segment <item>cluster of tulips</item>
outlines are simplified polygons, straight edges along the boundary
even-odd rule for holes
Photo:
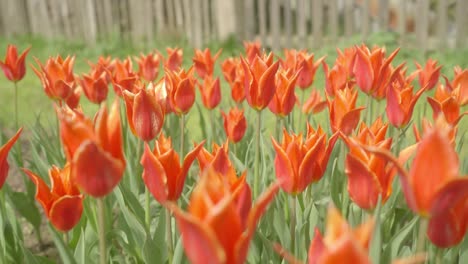
[[[430,59],[423,65],[416,64],[416,70],[408,74],[406,64],[393,65],[399,49],[387,54],[385,48],[361,45],[339,50],[334,64],[327,64],[324,57],[318,59],[306,51],[287,49],[282,57],[263,51],[259,43],[244,43],[245,53],[237,57],[225,58],[220,65],[225,82],[214,74],[221,51],[213,55],[209,49],[196,50],[190,67],[183,67],[183,50],[167,48],[167,57],[158,52],[122,60],[101,56],[96,63],[89,63],[90,71],[79,76],[74,71],[75,56],[50,57],[44,64],[37,59],[32,69],[39,79],[46,94],[53,102],[59,123],[59,132],[66,164],[50,164],[50,188],[43,177],[28,169],[22,169],[36,186],[36,197],[53,227],[66,234],[79,223],[84,210],[84,199],[88,196],[96,199],[99,228],[100,262],[107,263],[106,228],[104,198],[115,190],[128,170],[125,166],[130,159],[138,159],[143,169],[141,175],[128,175],[144,182],[144,224],[149,231],[156,222],[151,196],[165,209],[168,261],[172,263],[176,233],[181,235],[185,254],[191,263],[244,263],[261,218],[280,191],[292,200],[289,221],[293,246],[297,233],[294,221],[298,196],[302,197],[304,203],[312,202],[310,194],[312,185],[319,182],[330,168],[329,164],[334,152],[338,162],[343,162],[345,179],[328,179],[344,182],[339,197],[347,197],[371,216],[394,195],[392,189],[401,188],[408,208],[420,217],[421,233],[416,260],[425,261],[424,248],[426,237],[438,248],[454,247],[462,241],[468,228],[468,177],[460,175],[460,162],[456,150],[458,125],[466,113],[462,109],[468,104],[468,69],[455,68],[453,78],[440,82],[442,66]],[[317,227],[308,251],[308,263],[370,263],[369,250],[378,215],[371,217],[357,227],[350,226],[341,214],[345,210],[329,205],[325,231]],[[202,104],[210,116],[210,129],[216,131],[214,115],[228,86],[231,92],[228,109],[221,111],[226,138],[225,142],[215,136],[189,146],[185,131],[196,127],[186,127],[186,117],[196,103],[196,88],[200,91]],[[11,45],[0,65],[7,79],[17,84],[26,73],[25,59],[29,49],[18,56],[17,48]],[[8,170],[7,155],[21,134],[21,128],[0,150],[0,187],[5,181]],[[264,134],[262,118],[266,107],[276,118],[276,129],[271,138],[272,148],[262,143]],[[416,124],[413,112],[420,96],[431,93],[426,102],[432,109],[432,120],[424,118]],[[129,156],[124,148],[123,128],[128,128],[138,140],[136,156]],[[252,142],[247,151],[253,155],[253,162],[246,162],[242,171],[234,163],[242,155],[237,146],[243,142]],[[296,249],[274,244],[277,254],[291,263],[298,263]],[[82,94],[92,103],[100,106],[93,119],[85,115],[79,103]],[[412,123],[415,142],[402,147],[403,137]],[[325,84],[323,88],[314,86],[316,74],[323,67]],[[327,122],[319,126],[313,116],[328,109]],[[181,121],[176,131],[165,124],[169,118]],[[264,166],[274,168],[276,179],[265,172]],[[250,116],[254,132],[246,135]],[[180,200],[185,194],[189,196],[186,208]],[[273,159],[268,161],[264,152],[273,151]],[[198,164],[194,178],[190,178],[196,159]],[[171,141],[177,136],[179,152]],[[380,104],[385,104],[385,113],[378,112]],[[387,136],[390,125],[395,137]],[[299,116],[295,123],[293,116],[296,108]],[[177,229],[170,226],[175,217]],[[138,63],[138,71],[133,66],[133,61]],[[109,96],[111,86],[115,95]],[[400,184],[394,180],[399,174]],[[366,101],[366,106],[357,105]]]

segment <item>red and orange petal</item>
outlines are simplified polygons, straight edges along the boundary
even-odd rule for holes
[[[29,47],[23,51],[21,55],[18,57],[17,47],[13,45],[8,45],[5,60],[4,62],[0,61],[0,67],[3,71],[7,79],[13,82],[17,82],[24,78],[26,72],[25,61],[27,55],[31,48]]]
[[[9,153],[11,149],[18,139],[22,131],[21,127],[12,138],[8,140],[6,144],[0,147],[0,190],[5,182],[8,175],[9,165],[7,159]]]

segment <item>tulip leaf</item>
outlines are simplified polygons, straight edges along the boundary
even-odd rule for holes
[[[49,229],[53,239],[54,243],[55,244],[61,258],[61,262],[65,264],[75,264],[77,263],[72,254],[69,247],[66,245],[62,239],[61,234],[58,233],[53,227],[49,225]]]
[[[143,252],[142,256],[145,263],[163,263],[164,261],[160,253],[155,242],[151,237],[149,233],[147,233],[146,239],[144,243],[142,251],[144,251]]]
[[[86,255],[86,233],[84,229],[82,227],[81,229],[80,236],[77,244],[75,249],[74,256],[78,263],[85,263],[87,262]]]
[[[182,238],[180,235],[179,238],[177,241],[174,252],[173,259],[172,263],[175,264],[183,263],[183,247]]]
[[[23,246],[22,250],[24,259],[23,259],[25,264],[53,264],[54,262],[46,258],[47,257],[33,255],[29,249],[28,249]]]
[[[40,228],[41,222],[41,216],[38,209],[35,204],[26,194],[27,193],[19,192],[11,192],[10,195],[12,201],[15,201],[10,204],[14,205],[16,210],[30,223],[31,223],[36,230]]]
[[[393,259],[398,255],[399,251],[399,249],[403,246],[403,242],[407,239],[408,235],[413,231],[415,226],[418,221],[418,216],[416,216],[402,228],[398,230],[396,234],[390,239],[388,244],[384,251],[383,255],[385,259]]]
[[[199,114],[199,127],[201,128],[202,134],[202,138],[206,138],[204,139],[210,138],[212,142],[214,138],[213,137],[214,132],[213,132],[215,128],[213,127],[209,128],[212,134],[208,135],[206,125],[207,122],[206,121],[202,110],[199,103],[198,102],[195,104]]]
[[[330,187],[331,195],[333,202],[337,208],[341,209],[342,204],[340,198],[340,194],[342,193],[342,189],[340,183],[339,177],[338,175],[339,173],[337,169],[337,165],[338,157],[336,157],[333,161],[330,183],[331,185]]]
[[[161,264],[167,257],[167,245],[165,235],[166,237],[166,219],[165,214],[167,213],[164,208],[161,208],[161,210],[159,210],[159,215],[156,229],[154,235],[153,241],[158,246],[156,247],[159,252],[161,261]]]
[[[370,246],[369,253],[372,263],[381,263],[380,260],[381,253],[382,247],[382,243],[381,222],[381,209],[382,205],[381,200],[381,196],[379,195],[378,201],[374,214],[375,219],[374,226],[373,234],[370,242]]]

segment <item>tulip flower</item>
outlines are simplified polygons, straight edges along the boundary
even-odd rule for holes
[[[356,56],[353,70],[357,85],[365,93],[373,96],[379,99],[383,99],[375,96],[377,91],[387,84],[392,72],[391,63],[399,51],[398,49],[391,53],[388,58],[385,58],[385,49],[374,47],[371,52],[366,46],[356,47]]]
[[[337,48],[338,56],[334,64],[330,70],[328,66],[325,61],[322,61],[322,64],[325,75],[325,86],[327,95],[333,97],[338,90],[342,90],[346,88],[346,87],[351,88],[353,87],[355,83],[353,70],[356,53],[356,47],[345,49],[343,53],[342,51]]]
[[[321,127],[316,130],[308,126],[307,137],[303,140],[302,135],[288,134],[286,130],[283,131],[283,138],[280,145],[272,136],[273,146],[276,152],[276,156],[274,162],[277,179],[281,182],[281,188],[286,192],[295,195],[300,193],[306,189],[310,184],[321,179],[326,169],[330,155],[338,136],[338,132],[328,139]]]
[[[345,135],[349,135],[354,129],[358,124],[360,120],[360,113],[365,107],[356,107],[357,95],[357,90],[353,90],[348,88],[344,88],[346,89],[336,91],[335,98],[331,100],[327,98],[330,116],[330,120],[331,128],[333,132],[340,131]]]
[[[140,83],[138,88],[138,92],[135,94],[124,90],[123,95],[126,107],[126,112],[129,125],[133,134],[144,141],[148,141],[154,139],[160,132],[164,123],[164,119],[165,115],[164,110],[165,99],[161,98],[161,95],[157,94],[159,92],[151,82],[146,88]]]
[[[108,76],[104,66],[98,65],[92,70],[90,74],[83,74],[79,81],[82,89],[85,95],[92,103],[99,104],[106,100],[108,92]]]
[[[204,143],[204,141],[198,145],[190,152],[186,155],[181,165],[179,155],[173,150],[171,139],[165,137],[161,134],[155,144],[153,152],[145,142],[145,150],[140,162],[143,166],[143,180],[145,184],[154,197],[159,203],[164,204],[168,201],[176,201],[181,195],[188,172],[188,170],[202,148]]]
[[[25,61],[27,55],[31,47],[24,50],[18,58],[18,51],[16,46],[12,45],[8,45],[6,54],[4,62],[0,61],[0,67],[3,71],[7,79],[15,83],[23,79],[26,72]]]
[[[301,89],[305,89],[311,86],[314,81],[316,72],[320,65],[324,61],[325,57],[326,56],[319,58],[320,59],[314,61],[314,54],[308,54],[304,52],[300,52],[299,54],[298,52],[298,62],[299,60],[298,67],[297,67],[299,75],[297,80],[297,84]]]
[[[295,72],[300,68],[299,65],[299,53],[303,53],[307,52],[303,50],[299,51],[295,49],[284,49],[284,59],[280,58],[279,59],[281,68]]]
[[[279,66],[279,62],[278,61],[270,65],[273,58],[272,52],[268,57],[263,58],[258,56],[250,63],[246,62],[243,58],[241,58],[243,69],[245,74],[244,79],[244,87],[247,100],[251,107],[259,111],[265,109],[273,97],[276,90],[275,80],[275,76]]]
[[[94,197],[102,197],[110,193],[113,189],[120,181],[123,175],[125,167],[125,161],[122,146],[122,135],[119,108],[118,110],[119,102],[115,101],[108,113],[105,105],[103,104],[96,115],[94,125],[92,121],[86,117],[81,112],[63,108],[58,110],[60,126],[61,137],[67,159],[70,163],[71,169],[71,176],[82,191]]]
[[[69,108],[74,109],[78,108],[82,90],[81,87],[77,86],[74,86],[72,89],[71,94],[65,99],[65,103]]]
[[[438,82],[440,76],[440,72],[442,67],[441,65],[437,66],[437,61],[430,58],[426,61],[424,68],[419,64],[415,62],[416,66],[419,71],[418,75],[419,79],[418,79],[420,87],[426,87],[427,90],[430,90],[434,88]]]
[[[160,54],[150,53],[148,55],[140,54],[140,58],[136,58],[139,68],[138,74],[140,77],[148,82],[152,82],[155,81],[158,75],[159,71],[160,59]]]
[[[363,145],[374,146],[381,149],[390,150],[392,143],[392,138],[385,138],[386,132],[388,128],[388,124],[383,124],[382,119],[379,117],[369,128],[363,122],[356,136],[350,137],[342,137],[350,150],[346,157],[345,166],[345,172],[348,178],[348,191],[351,199],[360,207],[367,210],[373,210],[377,204],[380,195],[382,204],[384,204],[391,195],[393,178],[396,172],[393,165],[386,160],[361,148],[359,144]]]
[[[214,66],[215,63],[221,53],[221,49],[213,56],[212,57],[210,49],[207,48],[203,51],[197,49],[195,50],[195,54],[193,59],[194,65],[195,70],[200,78],[204,79],[208,76],[213,76]]]
[[[14,136],[7,141],[4,145],[0,147],[0,189],[2,188],[5,182],[8,175],[9,166],[7,158],[10,151],[18,139],[22,131],[21,127]]]
[[[447,122],[455,126],[458,123],[465,113],[461,115],[460,112],[460,105],[458,104],[457,97],[458,88],[451,91],[445,86],[441,84],[437,88],[434,97],[428,97],[427,99],[433,111],[433,119],[436,120],[439,114],[443,114]]]
[[[193,68],[191,67],[188,71],[182,70],[177,72],[173,71],[166,71],[165,82],[166,87],[168,94],[169,101],[172,109],[177,115],[183,115],[187,113],[193,105],[195,101],[195,81],[193,75]]]
[[[26,169],[22,169],[30,178],[36,186],[36,199],[42,206],[46,215],[55,228],[63,232],[66,232],[70,230],[79,223],[83,210],[83,196],[78,189],[70,175],[70,166],[68,163],[63,169],[53,166],[49,171],[49,173],[51,188],[48,187],[41,177]]]
[[[245,134],[247,127],[247,123],[246,119],[244,115],[244,110],[241,110],[236,107],[230,110],[228,114],[221,112],[223,118],[224,124],[224,129],[226,134],[228,138],[231,142],[236,143],[242,139]]]
[[[368,251],[373,228],[374,224],[374,220],[369,220],[356,228],[353,229],[340,214],[336,208],[330,207],[328,211],[326,226],[325,236],[323,237],[318,229],[315,230],[315,235],[311,243],[308,254],[308,264],[334,263],[371,263],[371,262],[368,256]]]
[[[302,108],[302,112],[306,114],[314,113],[313,114],[319,113],[324,110],[327,106],[327,101],[322,98],[318,90],[313,89],[309,97],[303,105]]]
[[[268,106],[271,112],[278,116],[283,117],[289,115],[292,111],[294,107],[296,100],[296,96],[294,90],[298,76],[298,73],[292,75],[292,71],[279,70],[276,75],[276,91],[273,96]]]
[[[202,102],[206,109],[211,110],[218,106],[221,101],[221,91],[220,82],[219,78],[213,79],[213,77],[209,75],[207,75],[204,79],[203,84],[199,84],[197,85],[202,96]]]
[[[413,87],[408,81],[403,84],[397,84],[395,81],[389,88],[386,95],[387,101],[386,112],[390,123],[395,127],[400,128],[406,126],[409,122],[412,116],[413,110],[416,103],[419,98],[425,90],[425,88],[422,88],[413,95]]]
[[[467,212],[468,196],[468,175],[464,176],[460,176],[458,171],[460,166],[458,156],[453,146],[450,141],[450,130],[448,130],[446,125],[442,126],[439,120],[436,126],[425,134],[415,149],[416,153],[409,172],[404,169],[401,163],[394,158],[389,152],[373,148],[367,149],[383,157],[394,163],[400,174],[400,178],[404,195],[407,203],[411,210],[423,217],[429,219],[427,234],[432,243],[441,248],[454,246],[462,240],[468,228],[468,216]]]
[[[222,62],[221,67],[222,72],[225,79],[228,83],[233,83],[236,78],[238,70],[236,69],[242,68],[240,59],[236,57],[236,58],[231,57],[229,58],[228,58]]]
[[[448,131],[448,135],[451,143],[454,147],[456,145],[456,141],[457,127],[455,127],[447,123],[447,121],[443,118],[438,117],[436,120],[436,125]],[[417,128],[416,124],[413,124],[413,131],[416,142],[420,142],[423,136],[424,135],[433,129],[434,125],[431,123],[425,118],[424,119],[423,117],[421,127],[422,125],[422,134]]]
[[[183,50],[180,48],[166,48],[166,51],[168,55],[167,59],[164,62],[164,66],[165,70],[174,71],[179,71],[182,64],[183,58]]]
[[[248,61],[251,65],[256,57],[261,55],[261,44],[259,41],[251,42],[244,41],[243,45],[244,45],[245,52],[247,61]]]
[[[39,60],[35,59],[37,64],[39,65],[39,69],[32,67],[34,72],[40,79],[44,90],[48,97],[54,100],[61,102],[67,100],[67,98],[73,94],[75,86],[76,86],[75,77],[73,73],[73,68],[75,57],[73,56],[71,57],[69,56],[64,59],[60,56],[55,57],[57,58],[49,58],[46,63],[45,66],[41,64]]]
[[[124,91],[137,92],[132,89],[134,89],[134,85],[138,77],[136,73],[133,70],[132,62],[130,58],[128,58],[122,61],[116,60],[115,62],[111,80],[115,93],[120,97],[122,97],[122,92]]]
[[[454,71],[455,75],[455,76],[452,82],[448,82],[450,81],[445,77],[444,77],[446,81],[446,86],[451,90],[458,90],[457,95],[457,100],[459,104],[459,105],[464,106],[468,103],[468,69],[463,70],[459,67],[455,67]]]
[[[192,192],[187,211],[182,210],[174,204],[169,204],[176,217],[178,226],[181,233],[185,252],[190,262],[195,264],[204,263],[208,260],[212,263],[242,263],[246,261],[249,245],[259,220],[278,191],[277,183],[271,187],[260,197],[254,205],[250,207],[250,201],[238,198],[242,195],[241,189],[246,185],[245,174],[233,185],[225,179],[226,175],[220,174],[213,170],[209,170],[203,175]]]

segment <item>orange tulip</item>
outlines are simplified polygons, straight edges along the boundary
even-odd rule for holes
[[[98,64],[91,72],[90,74],[83,74],[79,80],[83,91],[86,97],[93,103],[99,104],[106,100],[108,92],[108,76],[106,71],[104,67]]]
[[[268,106],[271,112],[278,116],[283,117],[289,115],[292,111],[294,107],[296,100],[296,96],[294,90],[298,76],[298,73],[292,75],[292,72],[290,71],[279,70],[276,75],[276,91],[273,96]]]
[[[160,54],[150,53],[145,56],[144,54],[140,54],[140,58],[136,58],[139,68],[138,74],[140,77],[148,82],[152,82],[155,81],[158,75],[159,71],[160,59]]]
[[[448,134],[450,141],[453,146],[455,146],[456,142],[457,127],[455,127],[447,123],[445,119],[443,118],[438,117],[436,120],[436,125],[440,127],[440,128],[444,127],[448,132]],[[416,142],[420,142],[423,136],[427,133],[433,129],[434,125],[431,123],[425,118],[424,119],[423,117],[421,127],[422,125],[422,132],[421,134],[416,125],[417,124],[413,124],[413,131],[415,138]]]
[[[430,58],[426,61],[424,68],[419,64],[415,62],[416,66],[419,71],[418,75],[419,79],[418,80],[421,87],[426,87],[427,91],[433,89],[438,82],[440,76],[440,72],[442,67],[441,65],[437,66],[437,61]]]
[[[451,91],[446,87],[441,84],[437,88],[434,97],[427,97],[427,101],[428,101],[433,111],[433,119],[436,120],[439,114],[443,114],[447,122],[455,126],[466,113],[460,115],[460,106],[457,100],[457,93],[459,90],[459,88]]]
[[[313,84],[315,77],[316,72],[320,65],[324,60],[325,56],[322,57],[317,60],[314,61],[314,54],[308,54],[305,52],[300,52],[299,54],[298,52],[299,62],[297,67],[299,75],[297,80],[297,84],[301,89],[305,89],[309,87]]]
[[[182,64],[183,58],[183,50],[180,48],[175,47],[177,48],[166,48],[166,51],[168,55],[167,59],[164,62],[164,66],[165,70],[174,71],[179,71]]]
[[[390,123],[395,127],[400,128],[406,126],[409,122],[412,116],[413,110],[416,103],[419,98],[425,90],[425,88],[422,88],[413,95],[413,87],[408,81],[402,84],[397,82],[393,82],[393,84],[389,87],[386,98],[387,100],[386,112]]]
[[[286,192],[292,194],[298,194],[305,190],[310,184],[321,179],[326,169],[330,155],[338,136],[337,132],[328,140],[326,135],[320,127],[316,131],[308,125],[306,140],[304,141],[301,134],[297,135],[292,134],[288,134],[286,130],[283,131],[283,137],[281,145],[272,137],[273,146],[276,152],[276,156],[274,162],[277,178],[281,183],[281,188]]]
[[[71,169],[71,176],[82,191],[94,197],[102,197],[110,193],[119,182],[123,175],[125,167],[125,161],[122,146],[122,135],[119,108],[118,110],[119,102],[115,100],[109,112],[104,104],[100,108],[95,118],[95,124],[82,113],[68,109],[58,109],[60,124],[61,137],[67,159],[70,163]]]
[[[26,72],[25,61],[27,55],[31,47],[30,47],[23,51],[18,58],[18,54],[17,47],[13,45],[8,45],[6,54],[4,62],[0,61],[0,67],[3,71],[7,79],[13,82],[17,82],[23,79]]]
[[[429,223],[427,234],[432,243],[439,247],[448,247],[456,245],[463,239],[468,227],[468,175],[464,176],[459,176],[459,159],[454,147],[450,141],[450,130],[438,120],[435,127],[426,133],[416,147],[416,153],[409,172],[404,169],[401,162],[397,161],[389,152],[377,149],[370,148],[368,150],[380,155],[393,162],[396,166],[401,176],[402,187],[408,206],[415,212],[421,216],[429,219]]]
[[[213,56],[212,57],[210,49],[207,48],[203,51],[197,49],[195,50],[195,54],[193,59],[195,71],[196,71],[200,78],[204,79],[208,76],[213,76],[214,66],[215,63],[221,53],[222,50],[220,50]]]
[[[276,90],[275,80],[275,76],[279,66],[279,61],[272,63],[273,55],[271,52],[270,55],[262,58],[258,56],[250,63],[246,62],[243,58],[241,58],[243,69],[245,74],[244,79],[244,87],[247,100],[251,107],[257,110],[263,110],[270,102]]]
[[[244,41],[243,43],[247,60],[251,65],[256,57],[261,55],[261,43],[258,41],[250,42]]]
[[[348,88],[344,88],[346,89],[336,91],[335,98],[331,100],[327,98],[330,116],[330,121],[331,127],[333,132],[340,131],[345,135],[349,135],[354,129],[358,124],[360,120],[360,113],[365,107],[356,107],[357,95],[357,90],[353,90]]]
[[[342,137],[350,150],[346,157],[345,172],[348,178],[348,191],[351,199],[360,207],[367,210],[373,210],[377,205],[379,195],[381,199],[383,205],[390,196],[392,191],[392,182],[396,172],[393,165],[386,160],[361,148],[359,144],[364,145],[373,146],[387,150],[390,150],[392,143],[392,138],[385,138],[386,132],[388,128],[388,124],[383,124],[382,120],[380,117],[369,127],[362,123],[357,135],[353,137]]]
[[[257,201],[254,205],[250,207],[250,201],[241,198],[243,186],[247,185],[244,174],[233,184],[224,179],[237,176],[220,174],[213,170],[208,170],[201,178],[192,193],[188,207],[187,212],[183,211],[173,203],[169,205],[175,214],[186,254],[190,262],[195,264],[204,263],[208,260],[212,263],[223,263],[227,264],[242,263],[246,261],[249,245],[256,229],[257,223],[278,191],[278,185],[276,184],[269,188]]]
[[[165,82],[166,87],[171,108],[175,113],[179,115],[187,113],[193,105],[195,101],[195,80],[193,76],[193,66],[187,71],[181,70],[177,72],[173,71],[166,71]]]
[[[5,182],[8,175],[9,166],[7,158],[9,153],[11,149],[18,139],[22,131],[21,127],[14,136],[10,139],[4,145],[0,147],[0,189],[2,188]]]
[[[218,106],[221,101],[221,91],[220,82],[219,78],[213,79],[213,77],[209,75],[206,75],[204,79],[203,84],[199,84],[197,85],[202,96],[202,102],[206,109],[211,110]]]
[[[114,68],[111,79],[115,93],[120,97],[122,97],[122,92],[125,91],[136,92],[134,89],[134,85],[138,77],[136,73],[133,70],[132,62],[130,58],[128,58],[122,61],[118,60],[115,61]]]
[[[154,197],[159,203],[163,204],[169,201],[176,201],[181,195],[189,168],[199,153],[203,146],[204,142],[201,143],[185,156],[182,164],[180,164],[180,159],[178,154],[173,150],[171,139],[165,137],[161,134],[155,144],[154,150],[152,152],[149,145],[145,143],[145,150],[140,162],[143,166],[144,169],[142,178],[145,184]]]
[[[63,169],[53,166],[49,171],[51,190],[46,184],[41,177],[26,169],[22,169],[30,178],[36,186],[36,199],[42,206],[46,215],[52,224],[59,230],[66,233],[79,223],[83,210],[83,196],[78,189],[70,175],[70,166],[68,163]]]
[[[165,115],[164,110],[165,99],[161,98],[161,95],[157,94],[159,91],[155,89],[155,87],[151,82],[146,88],[142,83],[138,84],[138,92],[134,94],[125,90],[123,94],[126,107],[126,112],[129,125],[133,134],[144,141],[148,141],[154,139],[160,132],[164,123],[164,119]]]
[[[312,89],[311,94],[302,107],[302,112],[306,114],[314,113],[313,114],[319,113],[324,110],[327,106],[327,101],[322,98],[318,90]]]
[[[67,100],[67,98],[73,94],[76,85],[75,78],[73,72],[73,68],[75,57],[73,56],[71,57],[69,56],[64,59],[60,56],[55,57],[57,58],[49,58],[46,63],[45,66],[41,64],[39,60],[35,58],[36,62],[39,66],[39,70],[33,67],[32,68],[35,73],[40,79],[44,90],[48,97],[61,102]]]
[[[373,228],[374,224],[374,220],[369,220],[358,227],[353,229],[340,214],[336,208],[330,207],[328,211],[326,226],[325,237],[323,237],[318,229],[315,230],[315,235],[311,243],[308,254],[308,264],[334,263],[371,263],[371,262],[368,256],[368,251]]]
[[[231,88],[231,95],[233,99],[236,103],[241,103],[245,99],[244,78],[244,73],[240,58],[229,58],[222,63],[222,68],[223,74],[226,80],[229,84]]]
[[[346,88],[346,87],[350,88],[354,87],[355,82],[354,78],[353,68],[356,55],[356,47],[345,49],[343,53],[342,51],[337,48],[338,56],[332,68],[330,69],[324,60],[322,64],[325,75],[325,86],[327,95],[333,97],[338,90],[342,90]]]
[[[376,92],[388,83],[392,72],[391,63],[399,51],[398,48],[387,57],[389,58],[385,58],[385,49],[374,47],[371,51],[364,45],[355,49],[357,51],[353,70],[357,85],[365,93],[373,96],[378,99],[382,99]]]
[[[289,71],[295,72],[300,68],[299,63],[300,65],[299,58],[299,53],[304,53],[307,51],[301,50],[299,51],[295,49],[284,49],[284,59],[280,58],[279,59],[281,67],[282,68],[286,70],[291,70]]]
[[[226,134],[228,138],[231,142],[236,143],[242,139],[245,134],[247,127],[247,123],[246,119],[244,115],[244,110],[241,110],[236,107],[230,110],[228,114],[221,112],[223,118],[224,124],[224,129]]]
[[[455,72],[455,76],[452,82],[448,82],[450,81],[445,77],[447,86],[450,90],[454,90],[458,89],[457,95],[457,99],[458,103],[462,106],[465,106],[468,102],[468,69],[463,70],[459,67],[455,67],[454,72]]]

